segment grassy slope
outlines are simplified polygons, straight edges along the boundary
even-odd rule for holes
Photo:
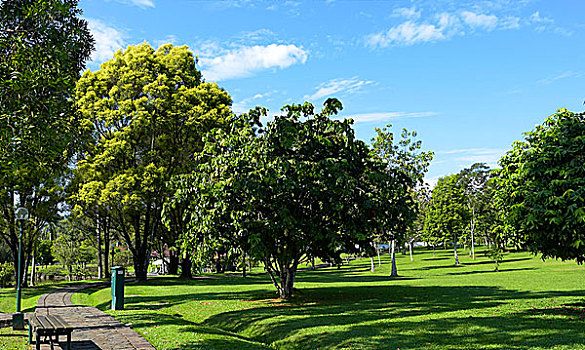
[[[339,270],[332,268],[311,272],[300,272],[297,276],[297,297],[290,303],[275,299],[274,289],[266,276],[238,277],[203,277],[191,281],[161,279],[141,284],[131,284],[126,287],[126,311],[108,312],[123,322],[129,323],[159,349],[254,349],[271,348],[294,349],[502,349],[585,349],[584,318],[585,312],[582,268],[571,262],[541,261],[527,253],[509,254],[499,273],[493,272],[493,265],[479,254],[476,261],[462,257],[463,266],[454,268],[451,252],[438,251],[435,259],[431,253],[419,251],[415,256],[415,262],[411,263],[407,256],[398,255],[399,278],[390,280],[388,255],[383,256],[383,266],[374,273],[369,272],[369,259],[357,260]],[[74,301],[97,306],[107,311],[109,305],[109,289],[76,294]]]

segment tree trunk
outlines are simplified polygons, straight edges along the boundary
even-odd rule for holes
[[[139,281],[146,281],[147,279],[147,273],[148,265],[146,256],[146,252],[139,251],[137,254],[133,255],[133,260],[135,272],[136,279]]]
[[[279,293],[279,297],[282,299],[289,299],[293,294],[294,281],[296,273],[296,267],[287,267],[282,269],[280,272],[280,281],[281,287]]]
[[[170,275],[178,275],[179,259],[177,252],[173,251],[169,251],[169,260],[167,272]],[[164,256],[164,252],[162,252],[163,258]],[[182,262],[181,265],[182,267]]]
[[[433,251],[433,258],[435,258],[436,257],[435,252],[435,245],[434,244],[432,245]]]
[[[459,262],[457,248],[457,242],[458,241],[454,240],[454,253],[455,261],[455,265],[459,265]]]
[[[391,277],[396,277],[398,276],[396,264],[395,253],[395,240],[392,240],[391,249]]]
[[[412,245],[412,241],[409,241],[408,243],[409,247],[409,251],[410,257],[411,262],[415,261],[413,259]]]
[[[104,249],[103,254],[104,274],[106,278],[110,277],[109,261],[110,241],[109,224],[108,220],[104,226],[103,235],[104,233]]]
[[[475,220],[475,209],[473,206],[472,213],[471,234],[471,244],[472,260],[475,260],[474,240],[474,236]]]
[[[96,219],[96,223],[97,245],[97,267],[98,279],[102,279],[103,277],[103,261],[102,256],[103,258],[102,243],[102,236],[100,224],[101,224],[99,214]]]
[[[371,272],[374,273],[375,271],[374,257],[372,256],[370,257],[371,263]]]
[[[380,253],[379,244],[376,250],[377,252],[378,261],[379,263],[379,267],[381,267],[381,262]]]
[[[181,262],[181,273],[180,277],[183,278],[191,279],[193,277],[192,272],[192,263],[189,254],[183,253],[183,258]]]
[[[36,278],[36,250],[33,249],[32,256],[32,262],[30,280],[30,286],[33,287],[35,286]]]
[[[244,253],[242,257],[242,277],[245,278],[246,278],[246,267],[247,269],[246,262],[246,253]]]
[[[26,251],[23,251],[23,263],[22,278],[22,282],[21,286],[23,287],[27,287],[28,285],[28,269],[30,265],[30,254],[27,254]]]

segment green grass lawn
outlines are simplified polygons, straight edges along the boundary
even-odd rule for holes
[[[476,262],[465,256],[461,257],[462,267],[453,266],[452,251],[438,251],[435,259],[430,252],[416,251],[414,263],[406,256],[398,255],[399,278],[389,279],[389,255],[382,256],[382,268],[371,274],[369,259],[356,260],[341,268],[327,268],[316,271],[299,272],[295,285],[298,289],[295,299],[287,303],[276,299],[275,289],[265,274],[247,277],[203,276],[190,281],[166,278],[126,286],[126,311],[108,311],[110,300],[110,289],[87,290],[74,296],[74,302],[98,306],[123,322],[128,323],[159,349],[423,349],[585,349],[585,291],[583,287],[583,268],[572,262],[542,261],[528,253],[508,253],[499,273],[493,272],[494,265],[479,252]]]
[[[28,342],[28,331],[13,331],[12,328],[0,328],[0,349],[12,350],[29,349]],[[23,288],[21,292],[22,299],[21,310],[26,313],[30,312],[34,312],[39,297],[44,294],[58,287],[63,284],[57,283],[51,283],[32,288]],[[4,288],[0,290],[0,313],[14,313],[16,310],[16,290],[12,288]]]

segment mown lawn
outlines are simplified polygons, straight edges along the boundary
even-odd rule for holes
[[[63,283],[51,283],[32,288],[23,288],[21,292],[22,301],[21,302],[21,310],[26,313],[34,312],[39,297],[44,294],[58,287]],[[0,349],[15,349],[29,349],[28,342],[28,331],[13,331],[12,328],[0,328]],[[16,310],[16,290],[12,288],[4,288],[0,290],[0,313],[14,313]]]
[[[499,273],[493,272],[493,264],[480,252],[475,262],[462,255],[462,267],[453,266],[452,251],[437,251],[436,259],[428,251],[416,251],[414,263],[406,256],[398,255],[399,278],[389,279],[389,255],[382,256],[382,267],[371,273],[369,259],[356,260],[341,268],[327,268],[316,271],[299,272],[296,283],[297,293],[293,301],[286,302],[276,299],[275,291],[266,275],[258,275],[245,278],[231,276],[202,276],[191,281],[163,278],[139,284],[128,284],[126,288],[126,311],[109,312],[109,289],[86,291],[74,296],[74,301],[99,307],[123,322],[129,323],[158,349],[260,349],[267,348],[290,349],[585,349],[585,291],[583,287],[583,268],[573,262],[543,261],[527,253],[508,253]]]

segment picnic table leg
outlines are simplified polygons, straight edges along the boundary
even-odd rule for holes
[[[37,331],[36,338],[36,343],[35,341],[36,346],[36,350],[40,350],[40,336]]]
[[[65,350],[70,350],[71,336],[71,332],[68,332],[67,335],[67,342]]]
[[[29,331],[28,338],[28,343],[29,345],[32,344],[32,327],[30,323],[29,322],[28,331]]]

